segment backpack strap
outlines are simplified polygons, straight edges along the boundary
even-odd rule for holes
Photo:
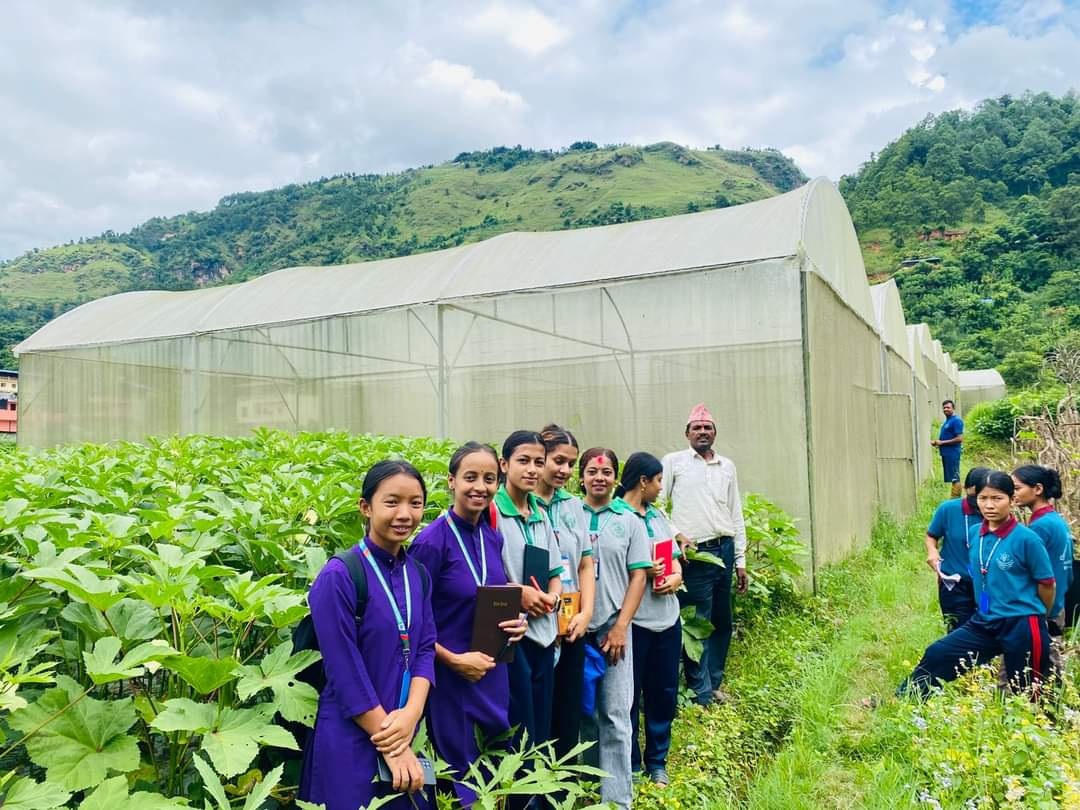
[[[358,623],[362,620],[366,609],[368,598],[368,586],[366,572],[363,567],[363,563],[359,556],[350,550],[335,553],[335,558],[339,559],[345,565],[348,570],[356,591],[356,604],[355,617]]]

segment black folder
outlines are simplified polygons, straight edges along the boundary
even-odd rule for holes
[[[545,547],[529,544],[524,547],[523,579],[521,584],[533,586],[533,578],[540,591],[547,591],[549,581],[550,563],[549,550]]]
[[[521,587],[516,585],[504,586],[481,586],[477,588],[476,609],[473,623],[470,649],[490,655],[499,663],[507,663],[514,660],[514,645],[507,643],[508,635],[498,626],[502,622],[517,618],[521,612]]]

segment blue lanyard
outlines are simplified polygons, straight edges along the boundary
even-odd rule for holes
[[[393,594],[384,576],[372,555],[364,540],[360,540],[358,547],[372,569],[387,598],[394,616],[403,650],[406,671],[409,671],[409,657],[410,649],[409,628],[411,624],[412,612],[412,602],[407,563],[403,560],[402,565],[406,603],[405,614],[404,618]]]
[[[484,543],[482,527],[478,521],[476,532],[480,548],[481,564],[481,575],[477,574],[476,567],[458,530],[454,521],[449,513],[445,513],[445,518],[455,537],[477,587],[481,587],[486,584],[488,572],[486,553],[486,548]]]
[[[593,550],[593,556],[597,579],[599,579],[600,553],[600,538],[602,533],[606,527],[617,514],[612,510],[605,520],[603,524],[599,524],[599,513],[593,511],[588,509],[591,515],[589,537],[591,546]],[[595,531],[591,529],[591,524],[594,519],[599,525]]]

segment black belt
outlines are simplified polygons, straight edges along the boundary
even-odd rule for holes
[[[729,536],[721,536],[696,542],[695,547],[699,549],[706,549],[715,547],[719,547],[726,541],[734,540]]]

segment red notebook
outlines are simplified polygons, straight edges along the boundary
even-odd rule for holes
[[[655,577],[653,581],[653,588],[656,589],[662,586],[665,578],[673,573],[674,569],[674,538],[669,538],[661,540],[654,541],[653,546],[652,561],[663,560],[663,575]]]

